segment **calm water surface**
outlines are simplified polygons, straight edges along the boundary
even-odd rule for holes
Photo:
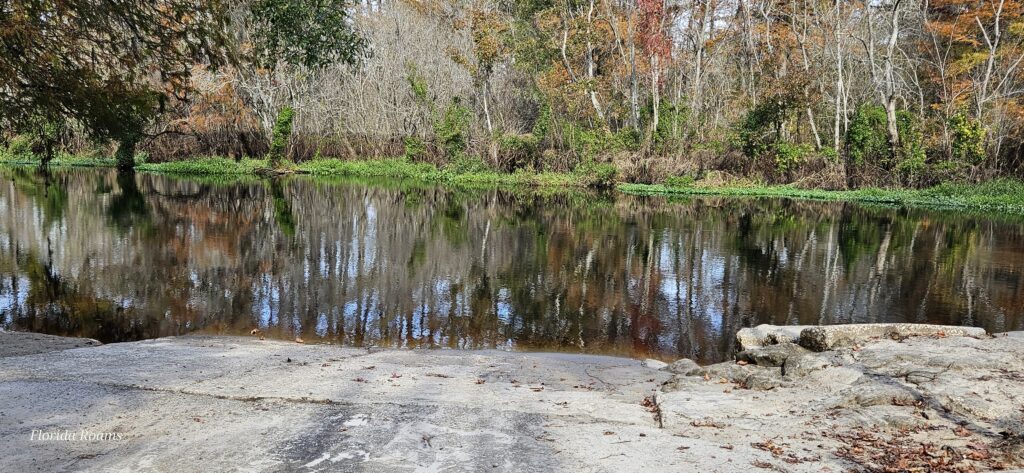
[[[258,326],[270,336],[364,346],[501,348],[719,360],[734,351],[734,331],[755,324],[822,324],[902,321],[982,326],[992,331],[1024,330],[1024,224],[1022,219],[779,199],[683,198],[456,190],[406,183],[294,178],[276,182],[253,180],[210,182],[143,174],[127,177],[105,170],[64,170],[42,176],[29,169],[3,169],[0,183],[0,328],[96,338],[111,343],[189,333],[246,334]]]

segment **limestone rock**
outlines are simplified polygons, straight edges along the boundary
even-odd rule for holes
[[[818,353],[806,351],[804,353],[793,355],[786,358],[782,366],[782,375],[789,377],[803,377],[814,371],[824,369],[833,366],[838,366],[842,363],[838,354],[832,353]]]
[[[753,348],[782,343],[791,342],[795,342],[800,338],[801,331],[808,326],[779,326],[763,324],[750,328],[744,328],[738,331],[736,335],[736,339],[740,350],[747,350]]]
[[[747,349],[737,354],[736,359],[742,361],[760,366],[771,367],[781,367],[789,358],[802,356],[810,351],[792,342],[785,342],[777,344]]]
[[[691,387],[697,386],[705,382],[703,379],[699,377],[682,375],[676,375],[661,385],[661,391],[667,393],[681,391],[691,390]]]
[[[709,365],[703,368],[699,374],[704,375],[713,380],[724,379],[730,382],[742,384],[753,371],[753,367],[739,365],[734,362],[725,362]]]
[[[661,370],[669,366],[667,363],[658,360],[652,359],[646,359],[642,361],[642,365],[649,368]]]
[[[805,386],[813,386],[820,392],[836,391],[844,389],[861,381],[865,376],[863,371],[854,367],[846,366],[841,366],[837,367],[831,366],[823,369],[813,370],[800,379],[800,383]],[[786,377],[792,379],[794,377]]]
[[[701,372],[701,366],[692,360],[684,358],[674,362],[661,369],[679,375],[690,376],[698,374]]]
[[[866,407],[896,405],[909,406],[922,399],[917,391],[891,381],[887,382],[880,382],[865,378],[861,378],[864,380],[839,393],[839,399],[834,403],[834,407]]]
[[[756,369],[747,376],[742,383],[744,388],[755,390],[769,390],[780,386],[783,381],[779,370],[766,368]]]
[[[858,324],[808,327],[802,328],[799,338],[799,344],[804,347],[817,352],[827,351],[840,347],[846,347],[864,343],[870,340],[882,338],[899,339],[918,336],[980,337],[988,335],[982,328],[920,324],[892,323],[890,324]]]

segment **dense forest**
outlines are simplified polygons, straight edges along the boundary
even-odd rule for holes
[[[750,181],[832,189],[878,186],[924,187],[943,182],[975,182],[1024,174],[1024,108],[1019,97],[1024,88],[1024,7],[1019,1],[887,0],[864,2],[797,0],[553,0],[465,1],[405,0],[353,2],[349,0],[160,0],[149,2],[2,0],[0,4],[0,126],[6,156],[47,160],[62,153],[118,156],[120,167],[205,156],[268,158],[274,167],[320,158],[366,159],[398,157],[463,170],[584,172],[609,175],[626,182]]]

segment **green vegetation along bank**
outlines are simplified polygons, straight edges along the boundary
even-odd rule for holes
[[[1013,179],[1000,179],[978,184],[944,184],[924,189],[887,189],[873,188],[839,191],[801,188],[793,185],[766,185],[740,180],[724,182],[720,180],[678,180],[660,184],[616,182],[614,170],[604,169],[598,164],[568,173],[518,171],[513,173],[502,173],[469,163],[455,163],[440,168],[430,163],[415,163],[403,158],[374,160],[315,159],[296,164],[287,163],[275,170],[266,159],[195,158],[189,160],[160,163],[141,163],[137,165],[138,171],[198,177],[255,176],[281,174],[304,174],[316,176],[339,176],[402,179],[465,187],[603,188],[614,188],[620,192],[637,195],[702,195],[787,198],[858,202],[876,204],[980,210],[1024,214],[1024,182]],[[63,155],[49,164],[56,167],[113,167],[117,163],[114,159]],[[7,165],[38,165],[37,161],[0,158],[0,163]]]

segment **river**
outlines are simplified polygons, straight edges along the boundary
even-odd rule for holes
[[[249,335],[254,328],[271,338],[365,346],[551,350],[668,359],[688,357],[704,362],[723,360],[735,350],[734,332],[755,324],[814,324],[912,322],[981,326],[993,332],[1024,329],[1024,217],[782,199],[645,197],[560,190],[454,189],[414,182],[294,177],[271,181],[252,178],[187,178],[148,174],[121,176],[110,170],[61,169],[44,176],[29,168],[5,168],[0,175],[0,327],[119,342],[190,333]]]

